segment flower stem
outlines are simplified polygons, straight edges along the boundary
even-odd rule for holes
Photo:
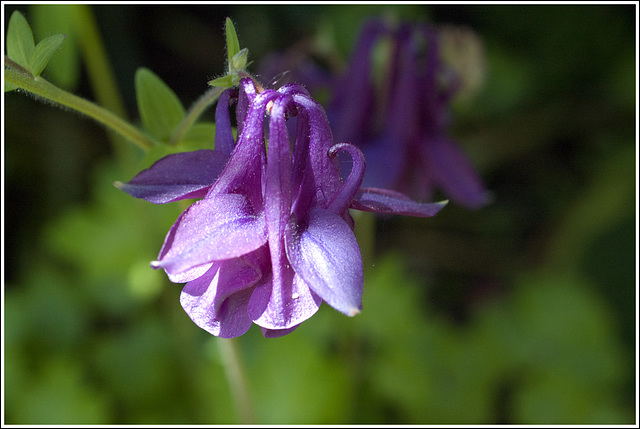
[[[216,101],[224,90],[224,88],[218,87],[211,87],[196,101],[180,124],[176,129],[169,142],[170,145],[175,145],[183,138],[186,133],[193,125],[200,115],[212,104]]]
[[[145,134],[137,128],[108,110],[96,104],[61,89],[41,77],[34,77],[5,56],[4,63],[5,68],[4,72],[5,81],[17,86],[27,92],[54,103],[67,107],[92,118],[135,144],[144,150],[147,150],[154,146],[154,142]]]
[[[246,377],[244,373],[240,353],[235,339],[217,338],[227,379],[229,383],[239,418],[241,424],[255,424],[255,419],[251,405]]]

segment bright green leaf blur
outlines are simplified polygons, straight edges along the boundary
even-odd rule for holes
[[[46,66],[51,58],[60,47],[66,36],[62,34],[51,36],[42,40],[36,45],[30,61],[30,68],[34,76],[39,76]]]
[[[234,76],[232,75],[226,75],[209,81],[208,83],[210,86],[228,88],[232,87],[234,84]]]
[[[32,31],[26,19],[19,11],[15,11],[11,16],[7,30],[6,39],[6,53],[9,58],[30,71],[30,62],[35,48],[35,44]]]
[[[4,84],[4,92],[7,92],[12,91],[18,88],[19,87],[15,85],[5,81]]]
[[[232,65],[233,59],[240,51],[240,46],[235,27],[231,19],[227,17],[225,23],[225,28],[227,47],[227,54],[230,68],[228,72],[232,72]]]
[[[154,137],[158,140],[164,142],[169,140],[174,130],[180,123],[185,115],[185,110],[177,95],[154,73],[147,68],[141,67],[136,71],[135,78],[136,99],[137,99],[139,112],[144,128]]]
[[[63,33],[67,36],[64,42],[63,48],[59,50],[47,65],[46,70],[46,78],[60,87],[69,90],[73,90],[77,87],[81,72],[81,55],[79,46],[81,34],[74,24],[75,11],[74,7],[58,7],[54,4],[32,4],[28,10],[35,37],[40,40],[53,34]]]

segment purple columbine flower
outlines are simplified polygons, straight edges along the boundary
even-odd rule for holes
[[[288,84],[277,90],[268,89],[258,93],[251,78],[241,80],[239,93],[232,89],[226,90],[220,98],[216,112],[216,149],[170,155],[160,160],[126,184],[118,183],[118,187],[131,195],[155,203],[165,203],[187,198],[201,198],[181,214],[167,235],[157,260],[151,263],[152,268],[163,268],[172,282],[186,283],[181,295],[182,306],[196,324],[217,337],[234,337],[244,334],[253,323],[260,326],[265,337],[286,335],[315,313],[323,302],[352,317],[362,309],[363,269],[360,251],[353,232],[354,224],[349,209],[427,217],[435,214],[447,203],[417,203],[394,191],[360,187],[365,169],[365,161],[361,150],[348,143],[335,144],[324,109],[300,85]],[[352,158],[352,168],[347,177],[342,179],[335,158],[340,151]],[[237,100],[238,136],[236,144],[232,135],[228,107]],[[286,121],[295,117],[295,134],[290,137]],[[268,117],[268,148],[265,142],[265,117]]]

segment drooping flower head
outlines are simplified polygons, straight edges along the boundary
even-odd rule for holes
[[[233,337],[244,334],[254,322],[267,337],[285,335],[312,316],[324,301],[342,313],[353,316],[362,309],[363,271],[360,249],[353,233],[354,223],[348,209],[428,217],[438,212],[447,202],[424,204],[415,202],[394,191],[361,187],[366,162],[361,151],[349,143],[335,143],[324,110],[301,85],[290,84],[277,89],[257,90],[252,79],[243,78],[238,89],[227,89],[220,98],[216,111],[216,149],[169,155],[140,173],[128,183],[119,183],[118,187],[131,195],[155,203],[165,203],[187,198],[201,198],[181,214],[166,236],[157,260],[151,263],[152,268],[163,268],[172,282],[186,283],[181,295],[182,306],[196,324],[216,336]],[[343,180],[334,158],[341,151],[352,159],[351,170]],[[238,139],[234,141],[228,107],[235,103]],[[295,118],[295,132],[290,136],[286,121]]]

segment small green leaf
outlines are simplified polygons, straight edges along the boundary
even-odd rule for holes
[[[37,44],[30,60],[30,65],[33,76],[39,76],[46,66],[53,55],[59,48],[66,37],[64,34],[58,34],[46,38],[42,40]]]
[[[7,56],[20,65],[28,69],[30,64],[30,60],[35,49],[35,45],[32,31],[27,21],[19,11],[14,11],[11,16],[7,30],[6,41]]]
[[[215,132],[215,124],[208,122],[200,122],[191,127],[178,144],[184,148],[183,151],[191,151],[199,149],[210,149],[214,148]]]
[[[240,46],[239,42],[235,28],[231,19],[227,17],[226,22],[225,28],[226,34],[227,48],[229,63],[231,64],[232,59],[240,50]]]
[[[81,57],[79,41],[83,36],[80,28],[74,24],[74,19],[78,5],[42,4],[31,5],[29,15],[35,40],[42,40],[48,36],[63,33],[67,35],[64,42],[64,48],[57,51],[55,55],[46,66],[47,80],[66,90],[73,92],[78,86],[81,75]]]
[[[18,88],[19,87],[6,81],[4,83],[4,92],[9,92],[14,90]]]
[[[159,140],[164,142],[168,142],[173,133],[174,129],[181,123],[185,115],[185,109],[177,96],[160,78],[147,68],[139,68],[136,73],[135,78],[135,85],[138,108],[144,128],[154,137]]]
[[[228,75],[209,81],[208,83],[210,86],[228,88],[232,87],[234,84],[233,79],[234,75]]]

